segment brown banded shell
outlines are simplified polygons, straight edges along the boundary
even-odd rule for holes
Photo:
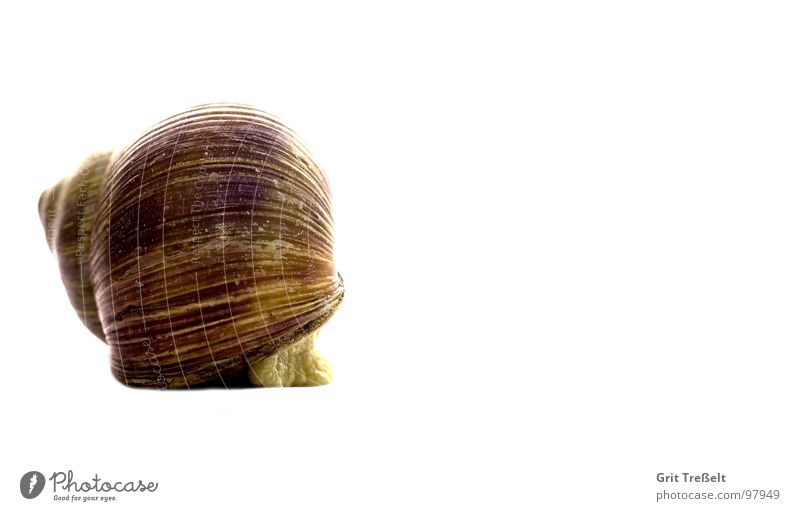
[[[201,105],[161,122],[117,154],[96,154],[85,161],[76,174],[43,193],[38,206],[51,248],[57,256],[69,298],[83,323],[110,346],[112,374],[126,385],[167,388],[189,388],[200,385],[227,385],[248,380],[255,385],[302,385],[326,383],[330,376],[326,365],[312,349],[317,329],[338,309],[344,288],[333,261],[333,225],[329,188],[325,175],[296,135],[276,118],[249,106],[230,104]]]

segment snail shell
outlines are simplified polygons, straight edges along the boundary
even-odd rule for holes
[[[333,260],[333,224],[328,180],[298,137],[277,119],[252,107],[234,104],[209,104],[193,108],[159,123],[117,154],[101,153],[87,158],[73,175],[42,194],[38,206],[51,250],[56,254],[69,299],[85,326],[109,345],[112,374],[125,385],[164,388],[189,388],[201,385],[229,385],[241,382],[268,386],[311,385],[329,382],[330,368],[313,350],[319,327],[329,319],[343,299],[344,287]]]

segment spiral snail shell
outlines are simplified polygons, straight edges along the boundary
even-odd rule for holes
[[[326,384],[331,376],[328,365],[313,348],[319,327],[331,317],[342,301],[344,289],[333,260],[333,223],[328,181],[317,163],[292,131],[275,118],[253,107],[235,104],[209,104],[196,107],[160,122],[118,153],[98,153],[84,160],[77,172],[40,195],[39,210],[51,250],[55,253],[70,302],[87,328],[109,345],[112,374],[129,387],[182,388],[222,385],[288,386]]]

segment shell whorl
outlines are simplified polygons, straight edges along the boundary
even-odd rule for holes
[[[57,257],[62,279],[71,303],[80,319],[89,330],[101,339],[105,340],[96,305],[90,275],[89,255],[91,234],[97,198],[103,179],[111,160],[111,152],[92,154],[79,167],[75,174],[64,179],[54,186],[41,194],[39,202],[39,215],[46,232],[48,244]]]
[[[110,347],[112,371],[116,378],[127,385],[178,388],[235,380],[256,362],[310,335],[333,314],[343,297],[343,285],[333,262],[333,225],[329,187],[325,175],[296,135],[277,119],[249,106],[233,104],[201,105],[161,122],[113,157],[104,175],[94,208],[89,265],[91,286],[103,334]]]

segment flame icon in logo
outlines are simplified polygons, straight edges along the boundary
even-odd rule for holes
[[[20,491],[23,497],[27,499],[32,499],[37,497],[42,491],[45,485],[45,479],[43,473],[36,471],[30,471],[23,475],[20,481]]]

